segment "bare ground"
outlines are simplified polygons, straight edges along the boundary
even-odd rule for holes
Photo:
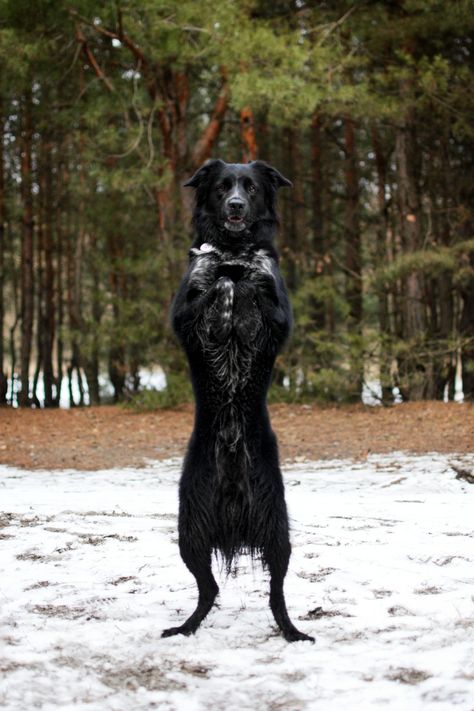
[[[66,410],[24,410],[0,409],[0,463],[31,469],[56,469],[69,468],[90,470],[143,465],[150,459],[160,459],[183,455],[193,425],[193,406],[187,405],[176,409],[137,414],[119,407],[107,407]],[[273,426],[279,438],[281,458],[285,460],[348,458],[362,459],[371,453],[386,453],[397,451],[416,453],[438,452],[443,453],[468,453],[474,451],[474,404],[424,402],[405,404],[390,408],[356,406],[326,407],[311,405],[274,405],[270,408]]]

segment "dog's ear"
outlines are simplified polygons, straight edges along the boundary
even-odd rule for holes
[[[264,161],[260,160],[255,161],[251,162],[253,167],[257,168],[259,170],[269,179],[273,186],[277,189],[281,187],[292,187],[292,182],[286,178],[275,168]]]
[[[211,171],[215,169],[219,165],[224,165],[223,161],[219,159],[213,159],[207,161],[198,169],[190,179],[183,183],[183,187],[191,187],[196,188],[207,178]]]

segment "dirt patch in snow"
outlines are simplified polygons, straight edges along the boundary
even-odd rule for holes
[[[187,405],[173,410],[136,414],[119,407],[107,407],[66,410],[24,410],[0,409],[0,463],[31,469],[57,469],[66,468],[94,470],[128,466],[142,466],[150,459],[162,459],[183,455],[193,424],[193,406]],[[435,451],[442,453],[468,453],[473,451],[474,404],[425,402],[405,404],[390,408],[360,406],[322,407],[314,405],[273,405],[270,409],[273,426],[278,436],[282,460],[300,461],[316,459],[344,458],[365,459],[368,454],[398,451],[421,454]],[[395,476],[391,485],[400,485],[400,479]]]

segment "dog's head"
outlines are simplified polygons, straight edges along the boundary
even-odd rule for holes
[[[196,213],[210,219],[220,231],[224,231],[230,236],[239,237],[260,221],[276,221],[275,205],[277,189],[284,186],[291,186],[291,182],[280,174],[278,170],[261,160],[253,161],[247,164],[229,164],[218,159],[207,161],[184,185],[196,188]]]

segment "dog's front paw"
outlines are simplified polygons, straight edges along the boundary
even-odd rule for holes
[[[208,324],[208,332],[220,343],[226,341],[230,334],[232,328],[232,324],[234,297],[234,282],[229,277],[221,276],[214,285],[214,290],[215,298],[209,311]]]

